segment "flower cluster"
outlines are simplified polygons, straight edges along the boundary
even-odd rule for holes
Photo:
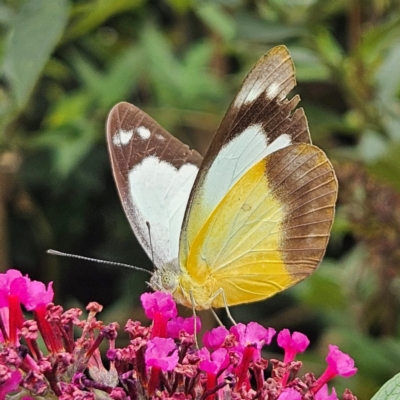
[[[127,400],[145,399],[208,400],[230,399],[307,400],[337,400],[334,388],[329,395],[327,382],[336,376],[349,377],[357,371],[350,356],[340,351],[337,346],[329,346],[326,371],[317,379],[311,372],[298,377],[302,362],[296,360],[296,355],[305,351],[309,344],[307,337],[299,332],[290,333],[286,328],[277,335],[277,343],[284,351],[284,361],[267,360],[262,357],[262,347],[270,344],[275,334],[274,328],[265,328],[254,322],[232,326],[229,330],[221,326],[206,333],[203,338],[204,347],[198,348],[195,335],[201,328],[199,317],[185,318],[178,317],[176,306],[170,294],[160,292],[143,294],[141,298],[146,315],[153,323],[148,327],[142,326],[140,322],[129,320],[125,327],[130,339],[125,348],[115,348],[118,324],[105,325],[95,317],[102,308],[98,303],[90,303],[87,308],[89,314],[86,320],[80,319],[82,311],[78,309],[64,310],[52,303],[53,295],[51,284],[46,288],[44,284],[30,279],[17,271],[11,270],[0,276],[0,399],[42,399],[81,400],[104,399]],[[109,342],[106,355],[109,365],[108,370],[104,367],[98,346],[105,340]],[[20,305],[33,312],[33,319],[25,319]],[[347,389],[342,398],[348,400],[357,399]],[[74,338],[74,328],[79,328],[81,332],[79,338]],[[45,346],[40,346],[40,338]]]

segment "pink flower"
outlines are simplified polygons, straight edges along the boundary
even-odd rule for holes
[[[20,300],[26,296],[28,282],[30,281],[28,277],[23,277],[20,271],[11,269],[0,275],[0,307],[9,306],[9,295],[17,296]]]
[[[228,351],[223,348],[218,349],[211,354],[207,348],[200,349],[197,353],[201,360],[202,360],[199,365],[200,369],[210,374],[217,375],[220,371],[228,367],[230,361]]]
[[[195,329],[195,323],[196,325],[196,333],[200,332],[201,328],[201,321],[199,317],[195,317],[185,318],[177,316],[179,317],[174,318],[167,322],[167,336],[173,338],[179,338],[180,332],[183,331],[193,336]]]
[[[147,348],[145,352],[145,359],[147,367],[155,367],[159,368],[164,371],[172,371],[176,366],[178,362],[178,354],[176,346],[173,339],[169,338],[159,338],[155,337],[147,342]]]
[[[0,365],[0,399],[5,399],[6,395],[14,391],[18,388],[19,384],[21,381],[22,377],[21,373],[17,370],[12,370],[8,369],[5,365]]]
[[[49,282],[47,289],[45,285],[41,282],[37,281],[31,281],[28,286],[27,290],[27,294],[26,298],[23,303],[26,309],[29,311],[36,309],[40,305],[44,304],[45,305],[53,301],[54,296],[54,292],[52,286],[53,282]]]
[[[265,328],[255,322],[251,322],[247,325],[240,323],[230,328],[230,332],[234,335],[238,343],[236,350],[242,354],[242,359],[236,370],[237,377],[236,390],[239,390],[245,384],[247,391],[250,387],[250,383],[248,373],[249,366],[251,361],[261,360],[261,350],[265,343],[269,345],[276,331],[272,328]]]
[[[329,351],[328,355],[326,359],[328,365],[326,369],[319,379],[318,378],[311,389],[311,392],[315,394],[319,392],[319,391],[325,384],[338,375],[345,377],[349,377],[353,375],[357,372],[357,368],[354,367],[354,361],[348,354],[341,352],[337,346],[333,345],[329,345]]]
[[[339,400],[337,396],[336,392],[334,388],[332,388],[332,393],[330,396],[328,390],[328,385],[326,384],[321,387],[321,388],[315,396],[315,400]]]
[[[243,349],[248,346],[253,346],[260,350],[266,344],[270,344],[271,341],[276,331],[272,328],[265,328],[259,324],[255,322],[251,322],[247,325],[240,323],[231,327],[230,331],[236,338],[239,344],[239,348]]]
[[[164,318],[168,320],[177,316],[177,310],[176,305],[171,294],[162,292],[156,292],[154,293],[146,293],[142,294],[141,299],[143,307],[145,311],[146,316],[150,319],[154,319],[156,314],[158,313],[162,314]]]
[[[281,393],[278,398],[278,400],[300,400],[302,399],[302,395],[296,390],[292,388],[285,388]]]
[[[297,353],[301,353],[305,351],[308,346],[310,342],[306,335],[299,332],[295,332],[291,335],[289,329],[285,329],[278,333],[277,342],[280,347],[284,349],[285,352],[284,361],[286,363],[293,361]]]
[[[357,372],[357,368],[354,367],[354,361],[348,354],[344,353],[339,350],[338,346],[334,345],[329,345],[329,353],[326,359],[328,366],[335,374],[335,375],[339,375],[343,377],[349,377],[353,375]]]
[[[205,346],[211,349],[215,350],[222,346],[226,338],[229,334],[229,332],[225,327],[221,326],[218,327],[206,332],[203,337],[203,342]]]

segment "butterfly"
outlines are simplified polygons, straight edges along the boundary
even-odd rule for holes
[[[307,120],[302,108],[295,109],[300,100],[297,94],[289,100],[287,96],[296,84],[294,65],[286,46],[276,46],[261,58],[247,76],[222,121],[204,157],[170,134],[139,108],[126,102],[118,103],[110,112],[107,123],[107,139],[113,174],[125,213],[138,240],[156,266],[149,283],[152,289],[171,293],[176,301],[194,309],[205,309],[231,306],[265,299],[308,277],[318,266],[325,252],[334,216],[338,185],[332,165],[323,151],[311,144]]]

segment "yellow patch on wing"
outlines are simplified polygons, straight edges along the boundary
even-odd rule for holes
[[[309,144],[296,144],[277,151],[254,165],[230,190],[210,215],[200,230],[185,236],[195,238],[180,250],[180,264],[182,272],[179,277],[179,290],[173,295],[186,305],[191,305],[190,293],[197,308],[223,307],[265,299],[303,279],[315,270],[324,255],[333,219],[337,192],[337,182],[332,166],[324,153],[316,147]],[[189,222],[202,213],[201,204],[195,202],[189,216]],[[219,290],[223,290],[226,298],[226,305],[222,295],[214,296]]]
[[[281,228],[284,218],[283,206],[271,191],[266,174],[266,160],[262,160],[249,170],[231,189],[215,209],[190,245],[190,253],[182,260],[189,275],[183,274],[181,281],[182,289],[187,292],[191,291],[197,306],[207,308],[212,295],[222,288],[225,293],[227,305],[232,305],[260,300],[284,289],[292,283],[292,278],[286,270],[279,250],[282,239],[282,232]],[[220,294],[212,303],[212,307],[224,307],[223,299]],[[196,209],[192,209],[190,218],[196,217]]]

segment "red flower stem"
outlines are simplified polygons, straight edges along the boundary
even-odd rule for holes
[[[322,375],[317,380],[310,389],[310,391],[314,394],[316,394],[321,388],[323,386],[329,381],[338,375],[328,366]]]
[[[166,338],[167,336],[167,321],[164,317],[162,313],[158,312],[155,312],[153,320],[153,323],[151,336],[152,340],[155,337]]]
[[[39,360],[42,356],[42,355],[39,348],[37,343],[36,340],[25,338],[25,340],[29,349],[31,354],[33,355],[36,360]]]
[[[247,346],[244,351],[243,353],[243,357],[241,363],[238,367],[237,370],[237,375],[238,379],[235,390],[239,390],[245,382],[246,388],[249,389],[250,387],[248,376],[248,371],[251,360],[252,361],[255,349],[255,348],[251,346]]]
[[[160,376],[161,370],[159,367],[155,367],[153,366],[151,370],[151,372],[148,387],[148,395],[151,396],[155,393],[155,391],[159,386],[160,380]]]
[[[18,337],[17,333],[19,328],[20,330],[23,325],[23,317],[20,304],[19,295],[8,295],[9,309],[9,334],[10,346],[14,347],[17,345]]]
[[[217,385],[217,378],[215,374],[211,373],[207,373],[207,380],[206,391],[208,392],[212,392],[215,388]],[[207,400],[214,400],[215,398],[215,394],[211,394],[207,396]]]
[[[46,307],[43,303],[34,310],[34,315],[38,325],[38,328],[43,338],[45,344],[49,352],[56,353],[65,351],[61,342],[61,338],[57,336],[55,331],[50,323],[46,318]]]

